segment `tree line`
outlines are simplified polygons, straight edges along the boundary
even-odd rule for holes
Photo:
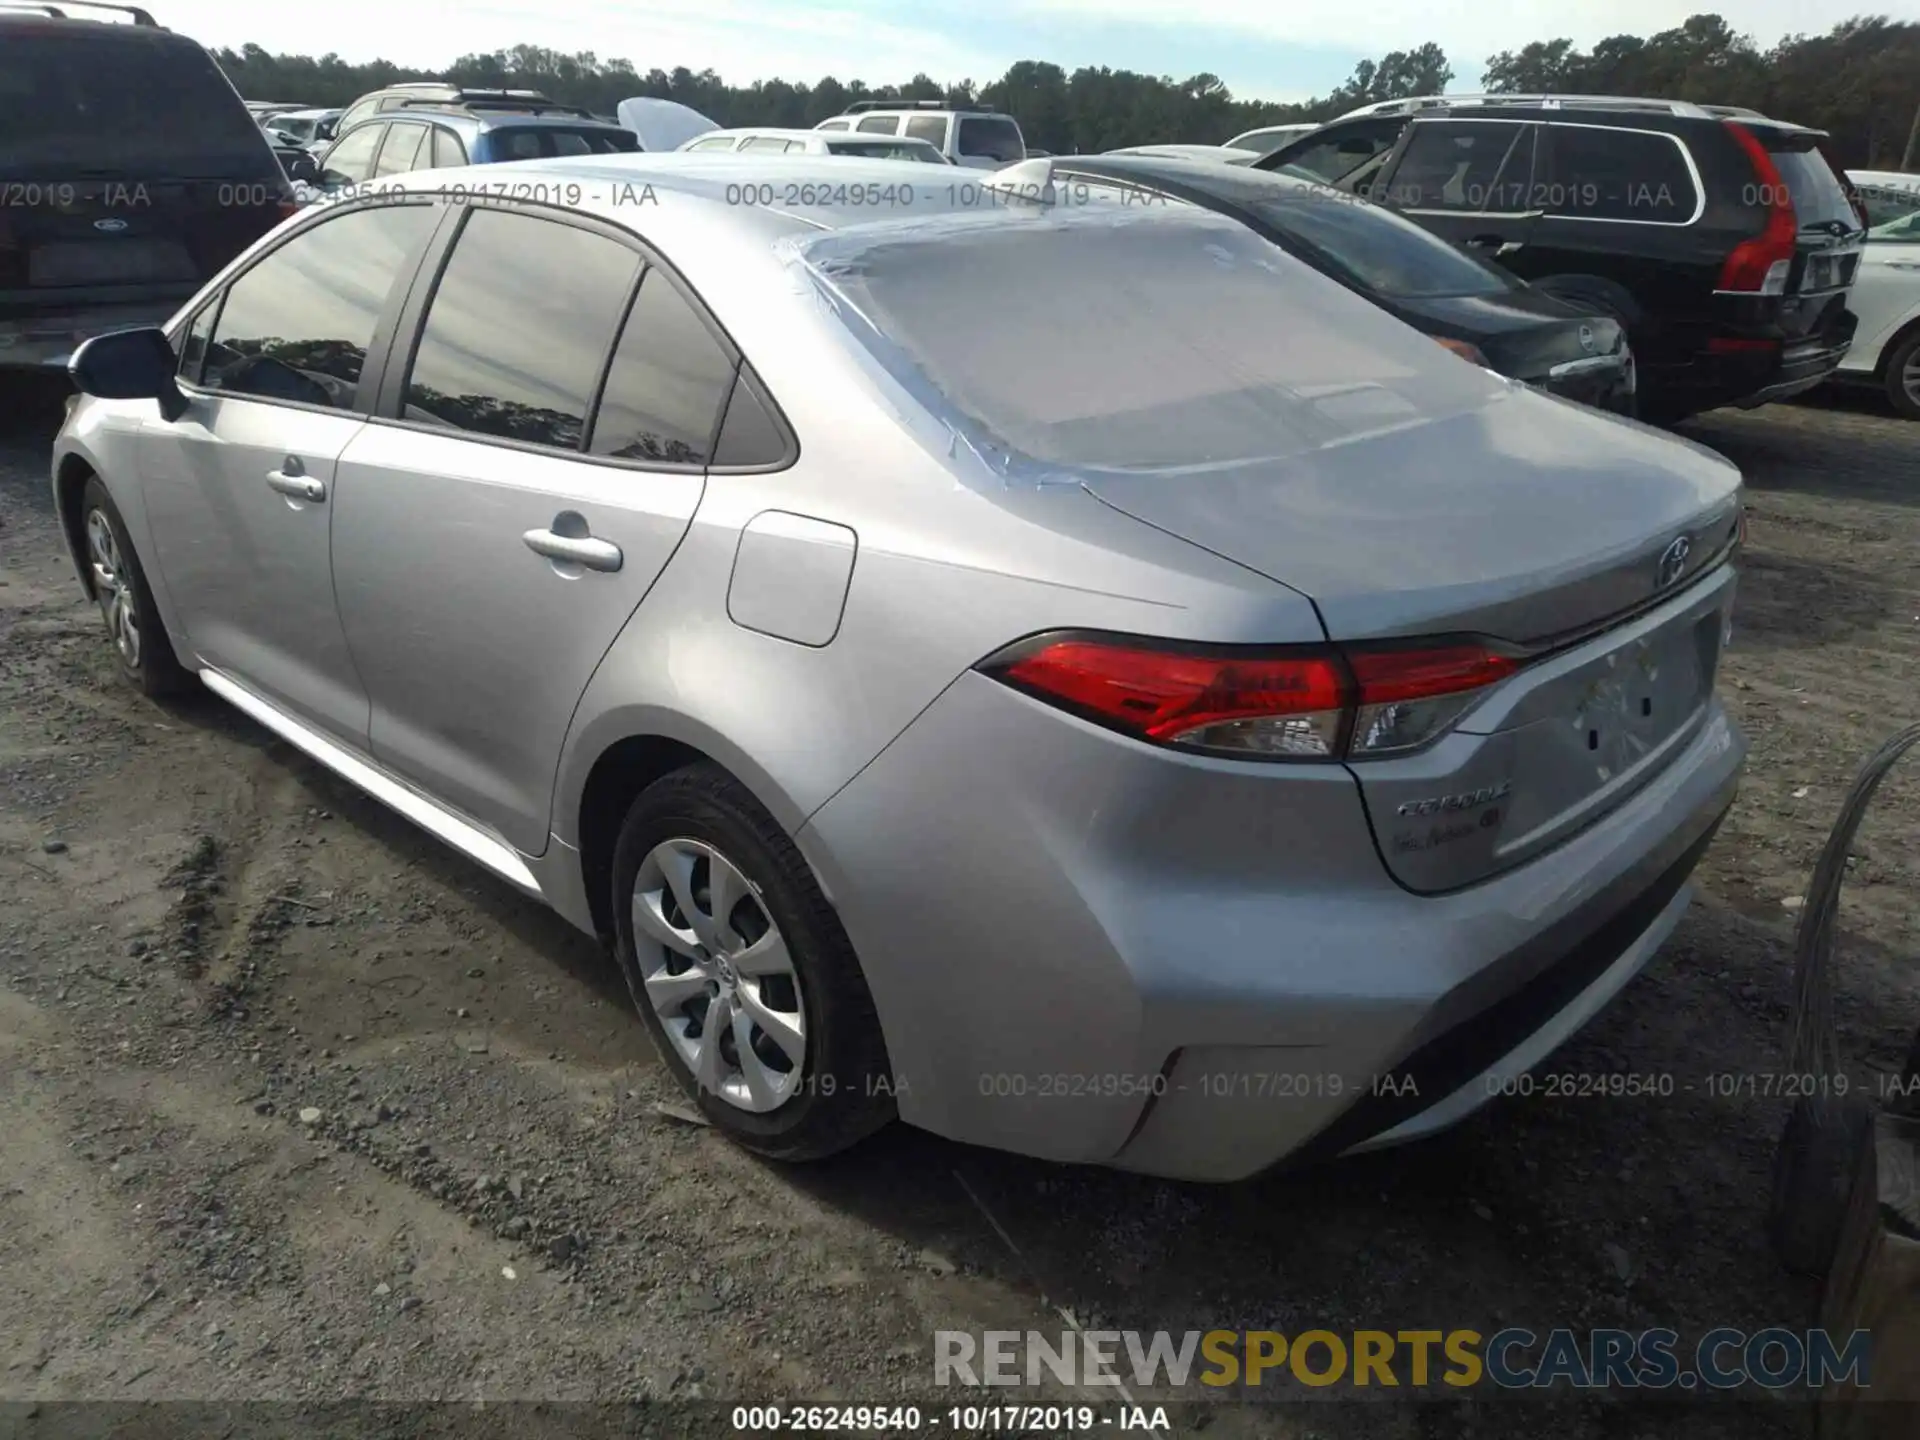
[[[1217,76],[1203,73],[1183,80],[1097,66],[1068,70],[1047,61],[1020,61],[991,83],[937,81],[923,72],[896,86],[826,77],[810,84],[777,79],[731,86],[712,70],[638,70],[628,61],[525,45],[460,58],[444,71],[420,73],[383,61],[352,65],[338,58],[270,54],[257,45],[216,51],[220,64],[248,99],[342,107],[369,91],[400,80],[443,79],[475,87],[531,88],[610,117],[622,98],[648,96],[681,101],[724,125],[810,126],[860,100],[940,100],[956,105],[986,104],[1017,117],[1031,145],[1065,154],[1151,143],[1217,143],[1255,126],[1329,119],[1364,103],[1446,91],[1456,74],[1442,48],[1431,43],[1358,63],[1349,79],[1325,96],[1292,105],[1235,99]],[[1872,15],[1847,19],[1820,35],[1795,34],[1764,50],[1717,14],[1700,14],[1652,36],[1616,35],[1581,52],[1567,39],[1537,41],[1486,59],[1479,88],[1508,94],[1544,91],[1651,96],[1744,106],[1831,132],[1843,162],[1855,169],[1920,165],[1920,25]]]

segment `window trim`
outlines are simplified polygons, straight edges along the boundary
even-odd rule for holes
[[[898,112],[881,112],[877,114],[863,115],[848,133],[863,134],[883,134],[897,136],[900,132],[902,117]],[[869,128],[869,121],[886,120],[892,125],[890,129]]]
[[[205,363],[201,368],[202,378],[189,383],[176,372],[176,383],[188,397],[266,405],[302,412],[368,421],[389,354],[394,329],[418,280],[422,262],[429,253],[443,221],[429,224],[422,239],[402,267],[400,279],[376,319],[351,408],[318,405],[274,397],[257,396],[207,387],[203,382]],[[317,227],[360,211],[409,205],[431,206],[434,195],[417,198],[372,197],[334,207],[319,207],[319,212],[293,227],[271,247],[256,254],[241,257],[212,282],[212,292],[204,303],[191,309],[180,324],[169,329],[169,339],[178,355],[180,342],[196,317],[208,306],[219,307],[209,334],[209,350],[232,287],[271,257]]]
[[[327,151],[316,159],[322,178],[329,172],[325,163],[347,139],[363,130],[378,129],[373,149],[368,158],[366,175],[356,179],[349,179],[347,183],[354,186],[370,184],[373,178],[372,172],[378,162],[379,155],[386,142],[387,133],[391,128],[391,122],[376,118],[371,118],[339,132],[328,145]]]
[[[420,143],[430,142],[432,131],[435,127],[430,123],[411,120],[394,120],[385,124],[385,131],[377,145],[370,173],[365,183],[386,179],[421,168],[410,161],[418,161]],[[404,129],[425,132],[416,143],[414,153],[405,169],[387,172],[381,172],[380,167],[388,146],[393,142],[395,132]]]
[[[1692,213],[1684,220],[1646,220],[1611,217],[1564,215],[1547,209],[1541,218],[1560,222],[1640,225],[1657,228],[1687,228],[1699,222],[1707,208],[1706,185],[1690,148],[1681,137],[1669,131],[1639,127],[1608,125],[1548,119],[1540,122],[1546,131],[1550,175],[1558,175],[1559,158],[1553,132],[1565,129],[1594,130],[1659,137],[1671,143],[1679,152],[1693,187],[1696,202]]]
[[[446,213],[429,241],[381,358],[378,389],[366,423],[642,473],[697,474],[770,473],[792,467],[801,454],[796,432],[784,410],[761,382],[756,390],[786,440],[785,458],[776,465],[737,467],[645,461],[587,453],[598,420],[601,395],[640,284],[657,269],[686,302],[735,369],[735,387],[743,364],[751,367],[737,343],[677,268],[637,233],[594,214],[525,197],[468,194],[450,202],[443,191],[416,192],[441,206]],[[567,225],[615,241],[635,253],[641,266],[601,363],[598,383],[584,422],[581,448],[573,450],[404,419],[404,393],[433,302],[469,214],[489,209]],[[730,387],[719,409],[709,453],[733,398]]]
[[[470,153],[461,135],[448,125],[433,122],[429,127],[429,155],[433,162],[431,168],[462,168],[471,165]],[[443,139],[456,147],[459,160],[456,166],[441,167],[434,153]]]

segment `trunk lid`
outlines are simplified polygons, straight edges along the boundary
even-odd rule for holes
[[[1401,302],[1410,320],[1427,330],[1476,344],[1494,368],[1504,374],[1536,384],[1547,382],[1557,366],[1597,366],[1611,358],[1617,363],[1624,336],[1617,320],[1586,314],[1540,291],[1518,289],[1505,296],[1469,296]]]
[[[1298,590],[1314,601],[1332,639],[1341,641],[1470,632],[1520,644],[1548,642],[1596,627],[1650,603],[1662,593],[1662,557],[1684,535],[1690,575],[1731,540],[1738,518],[1739,471],[1702,446],[1528,392],[1513,392],[1474,409],[1375,433],[1330,434],[1320,447],[1276,460],[1184,474],[1089,472],[1083,482],[1094,495],[1121,511]]]

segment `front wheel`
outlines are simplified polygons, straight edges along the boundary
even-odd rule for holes
[[[151,698],[175,694],[187,688],[192,676],[179,664],[156,608],[147,579],[121,517],[102,481],[96,476],[88,480],[82,495],[82,529],[90,584],[123,673]]]
[[[1885,392],[1894,410],[1905,419],[1920,420],[1920,330],[1900,342],[1887,358],[1885,376]]]
[[[749,1149],[781,1160],[814,1160],[848,1148],[893,1119],[895,1089],[876,1012],[849,940],[795,844],[743,786],[717,766],[702,763],[671,774],[644,790],[627,814],[616,848],[612,878],[616,949],[631,995],[668,1069],[715,1126]]]

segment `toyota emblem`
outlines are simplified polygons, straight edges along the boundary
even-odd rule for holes
[[[110,233],[118,233],[123,232],[128,228],[127,221],[116,218],[106,218],[93,221],[93,227],[97,230]]]
[[[1682,535],[1671,542],[1660,558],[1657,575],[1657,588],[1664,589],[1670,587],[1680,579],[1684,573],[1690,556],[1691,546],[1689,537]]]
[[[1584,351],[1591,353],[1596,349],[1596,342],[1593,329],[1587,325],[1582,325],[1578,331],[1578,339]]]

